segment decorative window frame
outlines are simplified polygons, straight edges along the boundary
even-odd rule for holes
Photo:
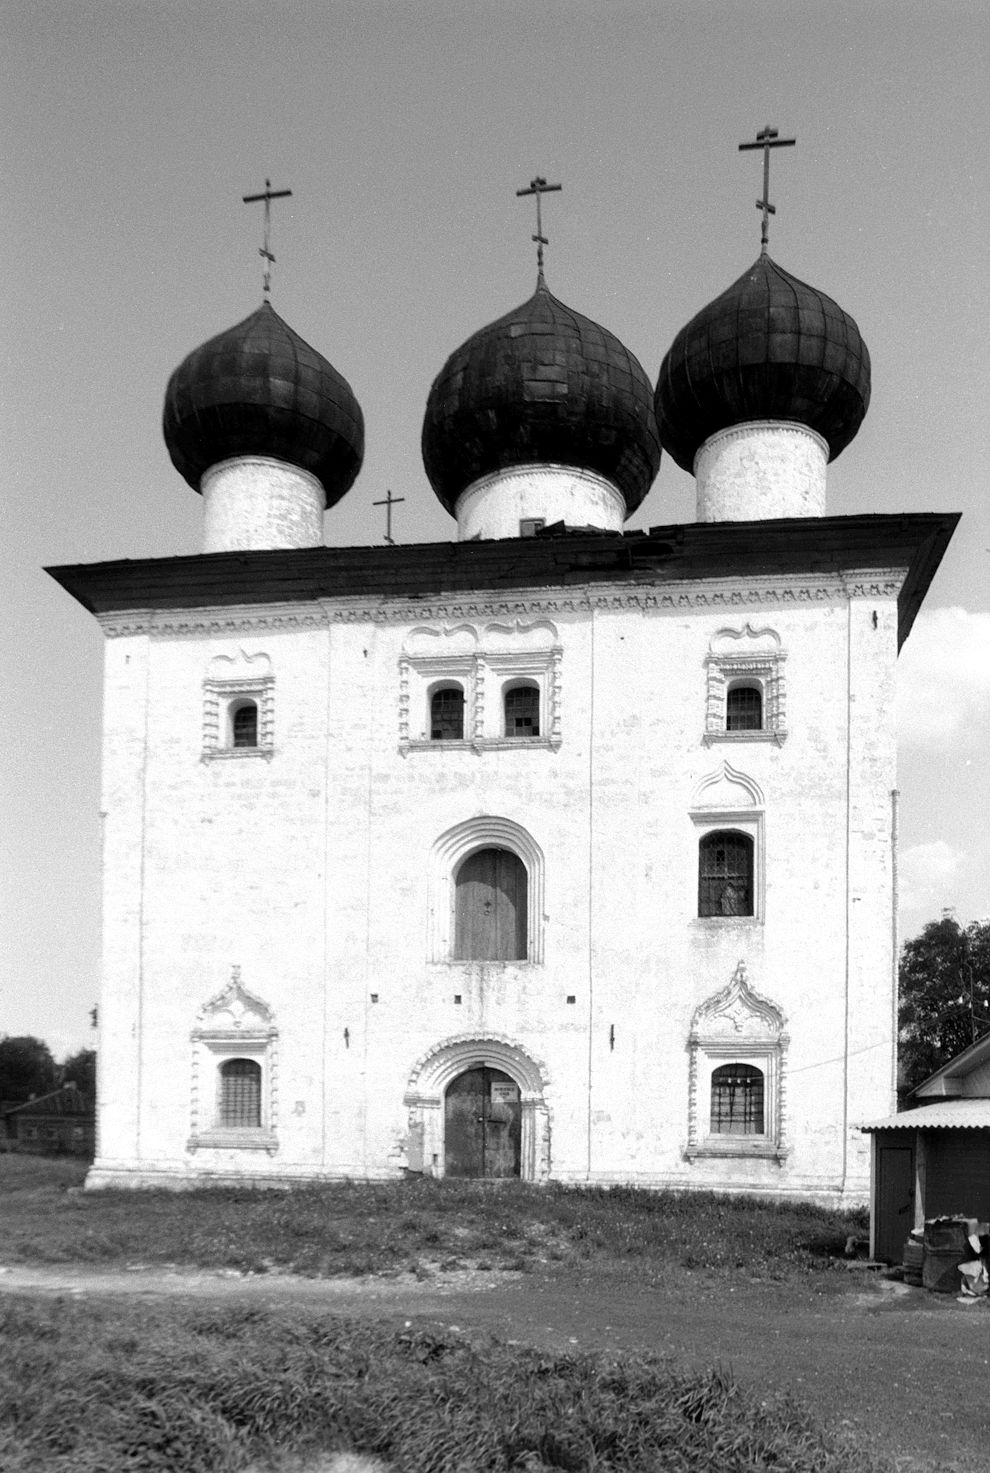
[[[691,903],[692,924],[704,928],[734,926],[749,927],[765,921],[765,804],[762,791],[752,779],[723,760],[719,768],[702,779],[694,793],[689,816],[694,827],[694,862],[691,871],[692,896]],[[700,849],[702,840],[711,833],[725,830],[738,832],[753,840],[753,909],[750,915],[700,916],[698,912]],[[738,804],[725,802],[727,797],[738,798]]]
[[[228,656],[218,656],[211,662],[210,671],[203,682],[203,732],[202,761],[261,758],[270,761],[274,755],[274,677],[267,654],[248,656],[242,651],[238,660]],[[244,701],[253,701],[258,711],[256,746],[233,746],[232,721],[234,710]],[[249,669],[252,664],[261,666],[256,672]]]
[[[200,1010],[191,1036],[192,1052],[191,1119],[187,1150],[211,1149],[264,1150],[271,1156],[278,1148],[277,1129],[278,1033],[271,1010],[261,999],[247,991],[241,982],[240,967],[234,966],[229,984]],[[231,1058],[245,1058],[257,1063],[261,1069],[261,1127],[220,1127],[218,1123],[221,1088],[220,1066]]]
[[[419,627],[411,632],[410,642],[460,640],[461,648],[449,652],[404,650],[399,659],[399,753],[466,747],[476,752],[500,748],[557,750],[561,744],[561,676],[562,648],[556,641],[556,629],[546,620],[533,625],[490,625],[483,633],[501,641],[515,634],[553,640],[540,646],[512,649],[504,646],[491,649],[478,648],[478,633],[471,625],[455,626],[442,632]],[[532,738],[506,737],[504,726],[504,691],[509,684],[525,679],[534,682],[540,691],[540,736]],[[441,682],[461,683],[465,693],[464,738],[458,741],[435,741],[430,738],[430,695]],[[475,649],[465,650],[463,644],[473,641]]]
[[[706,681],[706,705],[703,744],[710,745],[716,742],[773,742],[779,745],[786,739],[786,690],[783,667],[787,657],[777,632],[768,627],[756,629],[748,622],[743,629],[722,628],[713,636],[705,659]],[[730,686],[739,682],[757,685],[762,693],[762,728],[729,732],[726,726],[726,698]]]
[[[436,841],[430,853],[428,869],[428,958],[430,962],[462,968],[493,967],[508,968],[539,964],[544,960],[545,934],[545,862],[542,849],[527,831],[513,821],[497,816],[487,815],[467,820],[449,830]],[[477,850],[491,847],[503,848],[515,853],[527,870],[527,953],[526,958],[476,961],[452,958],[455,933],[456,871],[462,861]]]
[[[787,1137],[786,1061],[789,1044],[784,1014],[773,1002],[755,992],[749,985],[744,961],[740,961],[728,986],[695,1009],[688,1038],[689,1080],[688,1135],[684,1156],[689,1161],[701,1158],[770,1158],[782,1164],[791,1152]],[[764,1074],[764,1133],[751,1135],[712,1133],[710,1127],[712,1075],[717,1067],[728,1062],[753,1065]]]

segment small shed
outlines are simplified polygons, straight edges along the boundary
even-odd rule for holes
[[[928,1218],[953,1215],[990,1221],[990,1036],[988,1032],[916,1087],[908,1096],[909,1108],[887,1118],[868,1122],[859,1127],[872,1136],[871,1221],[871,1256],[899,1263],[911,1228],[921,1229]]]
[[[82,1093],[71,1083],[47,1094],[3,1109],[1,1149],[42,1154],[70,1154],[92,1159],[95,1148],[95,1107],[92,1098]]]

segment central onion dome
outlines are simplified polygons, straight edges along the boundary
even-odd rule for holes
[[[163,423],[164,438],[173,464],[192,487],[199,492],[204,474],[219,463],[242,457],[264,457],[296,467],[317,478],[329,508],[350,489],[362,464],[364,441],[363,415],[349,384],[327,361],[287,325],[266,301],[241,322],[195,349],[172,374],[166,390]]]
[[[515,468],[566,467],[589,480],[602,479],[612,500],[620,493],[618,520],[631,514],[645,497],[659,469],[660,446],[653,409],[651,384],[638,361],[613,334],[553,297],[541,274],[532,298],[473,335],[451,355],[430,389],[422,433],[422,451],[427,474],[440,501],[453,514],[462,493],[483,479]],[[542,510],[534,478],[525,512]],[[581,523],[586,509],[575,491],[573,521]]]
[[[870,358],[854,319],[825,294],[795,278],[765,255],[679,332],[662,363],[656,393],[656,413],[662,445],[682,469],[692,472],[698,450],[714,434],[735,425],[758,421],[796,424],[812,431],[826,443],[828,459],[833,461],[857,434],[870,399]]]

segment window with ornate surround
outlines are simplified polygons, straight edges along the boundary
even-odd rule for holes
[[[464,747],[478,751],[495,748],[559,748],[561,741],[560,671],[561,651],[555,627],[547,620],[489,625],[479,631],[474,625],[423,626],[411,631],[400,659],[399,750],[404,754],[414,751]],[[462,738],[434,737],[433,696],[437,691],[454,686],[462,689],[464,697]],[[507,729],[506,698],[512,691],[530,687],[537,694],[527,728]]]
[[[274,679],[268,654],[249,655],[242,650],[236,656],[218,655],[211,660],[203,686],[204,697],[202,757],[203,761],[260,758],[271,760],[274,754]]]
[[[187,1149],[227,1149],[277,1151],[277,1033],[272,1012],[263,1001],[243,988],[239,967],[234,967],[229,984],[201,1009],[191,1036],[192,1052],[191,1128]]]
[[[779,1007],[750,988],[744,963],[740,961],[728,986],[700,1005],[693,1016],[689,1038],[689,1107],[687,1159],[710,1157],[767,1157],[782,1162],[787,1158],[785,1068],[789,1039],[784,1030],[785,1018]],[[725,1094],[731,1080],[747,1097],[739,1102],[734,1121],[727,1112]],[[759,1076],[759,1112],[757,1116],[756,1076]]]
[[[699,927],[751,926],[763,922],[765,913],[765,880],[764,795],[756,782],[724,760],[699,782],[692,797],[689,815],[694,827],[696,850],[692,871],[695,886],[692,898],[692,912]]]
[[[757,629],[748,623],[742,629],[722,628],[712,637],[706,659],[706,705],[704,743],[770,741],[780,744],[786,737],[785,686],[783,668],[786,657],[778,633],[767,627]],[[753,692],[748,720],[742,714],[742,691]],[[753,722],[753,713],[758,707],[758,719]]]

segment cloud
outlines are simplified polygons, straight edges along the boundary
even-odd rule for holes
[[[911,846],[900,852],[898,866],[899,894],[899,910],[902,915],[907,912],[922,912],[926,919],[937,919],[943,908],[953,905],[953,888],[969,860],[966,853],[941,839]]]
[[[972,613],[957,607],[921,611],[898,660],[897,691],[898,738],[902,745],[939,748],[967,725],[985,731],[990,725],[990,612]]]

